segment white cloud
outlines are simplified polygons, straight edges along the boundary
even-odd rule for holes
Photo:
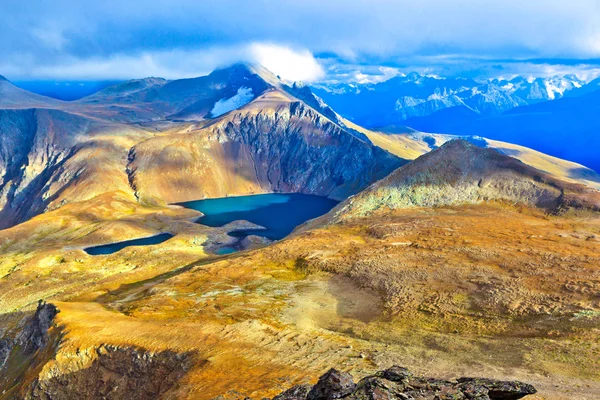
[[[320,79],[325,76],[325,72],[323,68],[315,58],[312,53],[307,50],[294,51],[290,48],[273,44],[256,43],[249,46],[251,56],[254,60],[285,80],[312,82]]]
[[[62,50],[65,45],[67,44],[67,40],[64,35],[61,29],[57,28],[54,24],[49,24],[44,26],[38,26],[31,29],[31,35],[33,39],[41,43],[51,50]]]
[[[97,57],[83,58],[70,56],[61,58],[53,63],[39,64],[29,57],[25,56],[16,57],[12,60],[0,61],[0,70],[13,79],[26,79],[31,77],[45,79],[125,79],[142,78],[152,76],[172,79],[196,77],[208,74],[217,67],[234,63],[246,59],[247,51],[245,47],[211,47],[200,50],[175,49],[170,51],[149,51],[130,55],[118,54],[106,57]]]
[[[379,73],[375,74],[364,73],[359,70],[354,73],[354,76],[351,81],[362,84],[371,83],[377,83],[385,81],[390,79],[400,74],[400,72],[397,68],[387,67],[382,66],[377,68]]]
[[[544,0],[543,5],[538,1],[510,0],[380,0],[376,1],[354,0],[337,1],[309,0],[287,0],[274,6],[271,0],[255,0],[248,2],[237,0],[133,0],[125,2],[121,0],[58,0],[54,1],[30,0],[25,2],[4,1],[0,18],[0,73],[15,78],[123,79],[156,75],[171,78],[198,76],[210,72],[214,67],[240,61],[257,61],[288,80],[319,81],[337,79],[352,81],[376,80],[387,76],[374,70],[377,65],[397,66],[403,73],[406,69],[428,73],[428,68],[443,75],[461,70],[473,77],[472,70],[487,62],[490,67],[488,76],[510,74],[514,68],[495,70],[491,68],[506,61],[536,59],[558,64],[563,60],[571,66],[579,60],[599,65],[595,58],[600,58],[600,0]],[[341,70],[343,75],[333,74],[327,59],[334,63],[361,67]]]
[[[0,16],[0,53],[5,64],[24,53],[34,58],[36,65],[67,65],[66,59],[77,63],[89,61],[96,56],[100,63],[117,63],[126,58],[139,58],[141,54],[149,54],[156,59],[156,67],[168,66],[167,71],[190,73],[194,70],[159,59],[162,53],[186,54],[206,60],[202,53],[215,47],[236,48],[248,58],[254,57],[281,75],[289,74],[289,79],[319,80],[324,72],[312,54],[327,54],[351,64],[367,64],[406,65],[406,58],[453,55],[464,58],[476,55],[490,59],[591,59],[600,57],[600,2],[596,0],[553,0],[535,1],[513,0],[380,0],[376,1],[354,0],[337,1],[309,0],[288,0],[274,4],[269,0],[242,1],[238,0],[133,0],[129,1],[115,0],[58,0],[50,2],[42,0],[29,0],[25,2],[3,1]],[[12,66],[23,75],[30,69],[27,65],[13,62]],[[197,50],[199,42],[207,46],[207,50]],[[247,50],[247,43],[260,43]],[[470,68],[467,61],[462,67]]]
[[[30,77],[49,79],[128,79],[155,76],[169,79],[188,78],[206,75],[216,68],[239,62],[259,63],[285,80],[311,82],[325,77],[324,69],[308,50],[296,50],[276,44],[252,43],[251,44],[231,46],[216,46],[193,50],[183,49],[176,49],[168,51],[148,51],[131,55],[117,54],[103,58],[99,57],[81,58],[70,56],[61,58],[52,63],[38,64],[34,59],[24,56],[15,58],[12,63],[6,60],[0,63],[0,70],[12,79],[26,79]]]

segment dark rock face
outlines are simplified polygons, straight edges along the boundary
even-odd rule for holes
[[[274,400],[329,400],[333,399],[380,400],[396,399],[409,400],[508,400],[516,400],[531,394],[536,394],[536,389],[531,385],[516,381],[499,381],[482,378],[460,378],[455,381],[438,380],[433,378],[415,377],[405,368],[395,366],[388,369],[366,377],[355,384],[350,374],[331,369],[319,379],[318,383],[308,391],[306,385],[299,385],[292,388],[275,397]]]
[[[228,140],[240,143],[249,148],[252,155],[258,180],[275,191],[286,192],[296,192],[321,195],[340,200],[358,192],[374,182],[384,177],[406,161],[392,155],[368,142],[361,141],[301,102],[295,102],[278,109],[273,115],[237,113],[229,121],[214,128],[218,136],[226,136]]]
[[[351,375],[345,372],[341,372],[334,369],[331,369],[320,378],[318,382],[310,391],[307,396],[307,400],[330,400],[342,398],[352,393],[356,386]]]
[[[90,122],[82,117],[56,110],[34,109],[25,110],[0,110],[0,229],[12,226],[44,211],[52,197],[49,193],[53,182],[68,182],[67,176],[61,176],[61,169],[65,162],[73,154],[77,134],[86,132]]]
[[[24,388],[31,383],[31,376],[41,369],[43,365],[53,358],[60,342],[61,336],[60,328],[56,327],[54,320],[59,311],[54,305],[40,300],[36,312],[23,319],[17,327],[7,332],[6,336],[0,340],[0,390],[9,393],[5,398],[23,398],[15,393]]]
[[[339,123],[338,117],[334,111],[326,104],[319,98],[313,94],[309,86],[296,82],[290,87],[286,86],[283,86],[287,92],[299,99],[303,101],[310,106],[335,123]]]
[[[32,354],[36,351],[45,347],[49,341],[48,332],[53,323],[54,318],[59,312],[55,305],[40,300],[36,311],[34,315],[17,338],[18,343],[22,345],[26,354]]]
[[[0,340],[0,376],[2,367],[4,366],[16,347],[20,353],[26,357],[33,355],[38,350],[44,349],[50,340],[48,331],[53,324],[54,318],[59,311],[54,305],[40,300],[35,313],[25,323],[20,331],[13,338],[7,337]]]
[[[297,385],[274,397],[273,400],[302,400],[306,399],[312,387],[311,385],[306,384],[304,385]]]
[[[143,349],[123,348],[117,346],[105,345],[95,350],[97,354],[94,361],[85,368],[67,373],[63,373],[38,379],[31,387],[24,399],[71,399],[75,400],[90,399],[157,399],[176,386],[177,383],[194,364],[194,355],[190,353],[178,353],[170,351],[156,352],[148,352]]]
[[[528,394],[532,394],[536,392],[533,386],[516,381],[498,381],[482,378],[460,378],[457,380],[465,392],[471,391],[476,392],[482,388],[487,388],[487,395],[490,399],[507,400],[512,400],[519,399]]]

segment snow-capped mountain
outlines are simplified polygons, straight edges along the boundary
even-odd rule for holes
[[[460,97],[444,88],[443,90],[437,89],[429,96],[426,99],[407,96],[400,97],[396,102],[394,108],[402,120],[405,120],[412,117],[423,116],[429,115],[442,109],[457,106],[466,105]]]
[[[563,97],[566,92],[583,87],[586,84],[574,75],[565,75],[563,76],[555,76],[547,78],[539,78],[532,80],[527,80],[521,77],[515,78],[509,81],[497,80],[492,81],[491,83],[497,85],[510,94],[525,100],[529,103],[539,101],[555,100]]]
[[[375,84],[353,84],[313,85],[314,92],[341,114],[357,123],[372,127],[396,124],[411,118],[427,116],[444,109],[458,106],[465,107],[480,115],[498,115],[516,107],[562,98],[571,91],[576,92],[586,84],[574,75],[557,76],[546,78],[528,79],[521,77],[505,80],[496,79],[482,82],[463,78],[447,78],[423,75],[414,72],[407,75],[395,77],[387,81]]]

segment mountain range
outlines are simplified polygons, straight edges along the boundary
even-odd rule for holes
[[[464,135],[479,135],[523,145],[562,158],[578,162],[600,171],[600,161],[593,150],[599,145],[595,115],[600,79],[586,83],[573,75],[557,76],[546,78],[526,79],[520,76],[509,80],[494,79],[482,82],[461,78],[443,78],[412,73],[405,76],[399,76],[378,84],[315,86],[315,92],[343,116],[362,126],[378,130],[397,132],[408,127],[424,132]],[[562,145],[568,140],[569,146]]]
[[[348,118],[359,124],[369,127],[391,125],[415,117],[423,117],[446,108],[463,106],[480,115],[496,115],[519,106],[556,99],[575,94],[586,85],[574,75],[557,76],[546,78],[526,79],[522,77],[516,77],[510,80],[495,79],[482,82],[464,78],[443,78],[436,76],[422,75],[414,72],[409,74],[395,77],[381,83],[318,85],[314,86],[315,93]]]

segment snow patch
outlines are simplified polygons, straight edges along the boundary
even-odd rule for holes
[[[214,118],[241,107],[253,100],[254,95],[251,88],[244,87],[240,87],[237,92],[237,94],[230,98],[226,99],[222,99],[216,102],[211,111],[210,116]]]

